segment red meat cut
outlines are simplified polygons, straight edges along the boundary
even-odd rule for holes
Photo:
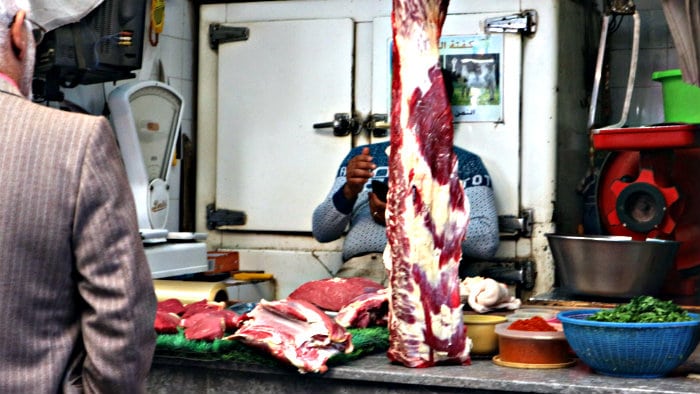
[[[157,303],[157,310],[169,313],[173,313],[177,315],[181,315],[184,313],[185,309],[184,305],[182,304],[180,300],[174,298],[170,298]]]
[[[361,294],[374,292],[385,287],[372,280],[360,277],[354,278],[333,278],[311,281],[303,284],[289,294],[288,298],[292,299],[305,300],[324,310],[331,311],[338,311],[344,306]]]
[[[327,371],[326,361],[335,354],[352,352],[353,348],[350,334],[318,308],[307,301],[296,299],[283,299],[276,301],[269,301],[263,300],[251,311],[244,315],[244,320],[237,332],[226,338],[240,340],[249,345],[262,349],[278,359],[297,367],[300,372],[317,372],[321,373]]]
[[[180,325],[184,330],[185,338],[193,340],[207,340],[209,341],[223,337],[227,331],[233,331],[237,329],[242,319],[240,315],[228,309],[211,311],[203,311],[182,319]]]
[[[390,345],[387,354],[390,360],[412,367],[427,367],[442,363],[468,364],[471,345],[462,320],[462,306],[460,301],[458,268],[461,257],[461,244],[466,234],[469,206],[457,173],[457,160],[453,150],[453,120],[440,66],[439,41],[448,6],[449,0],[394,0],[392,14],[393,47],[391,133],[389,190],[387,206],[387,235],[391,266],[390,279],[389,319]]]
[[[186,325],[184,332],[186,339],[191,340],[199,340],[212,341],[215,339],[222,338],[224,335],[226,326],[224,318],[215,314],[204,313],[200,313],[194,315],[187,319],[183,319]]]
[[[362,294],[343,307],[338,313],[335,319],[337,323],[346,328],[352,327],[357,328],[365,328],[371,326],[386,326],[388,315],[388,289],[380,289],[375,292]]]
[[[161,334],[174,334],[178,332],[178,327],[180,323],[181,319],[177,314],[165,311],[157,310],[154,322],[154,326],[156,333]]]
[[[182,318],[186,318],[198,313],[206,311],[216,311],[221,310],[225,307],[225,303],[221,302],[215,302],[202,299],[202,300],[185,305],[185,309],[181,316]]]

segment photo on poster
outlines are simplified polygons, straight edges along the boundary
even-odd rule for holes
[[[502,88],[502,63],[503,39],[502,35],[467,35],[465,36],[442,36],[440,42],[440,51],[441,65],[444,70],[445,82],[450,99],[455,122],[499,122],[503,121]]]
[[[440,65],[443,70],[443,76],[452,109],[454,122],[503,122],[502,76],[503,64],[503,35],[469,35],[443,36],[440,40]],[[389,63],[387,79],[391,81],[393,40],[389,40],[387,47]],[[391,91],[388,92],[388,107],[391,108]]]

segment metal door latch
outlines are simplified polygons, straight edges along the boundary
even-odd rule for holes
[[[515,14],[501,17],[487,18],[485,21],[485,29],[487,33],[521,33],[525,35],[532,35],[536,33],[538,21],[536,10],[525,10],[519,14]]]
[[[532,236],[533,209],[529,208],[521,211],[520,218],[512,215],[502,215],[498,217],[499,227],[499,232],[501,237],[514,238],[524,237],[528,238]]]
[[[360,123],[358,120],[347,113],[336,113],[332,122],[317,123],[313,125],[314,130],[315,129],[332,128],[334,136],[346,136],[350,134],[355,135],[359,133],[360,127],[359,129]]]
[[[363,128],[367,130],[373,137],[378,138],[382,138],[388,136],[390,127],[390,124],[387,122],[388,118],[387,114],[371,114],[366,119],[363,124]]]

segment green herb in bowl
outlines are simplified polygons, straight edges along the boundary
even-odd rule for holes
[[[679,306],[670,301],[663,301],[651,296],[639,296],[632,299],[629,303],[620,305],[612,309],[601,310],[588,317],[587,320],[603,322],[642,323],[655,323],[678,322],[688,321],[692,320],[688,313]]]

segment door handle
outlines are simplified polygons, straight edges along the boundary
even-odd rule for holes
[[[359,122],[353,117],[349,114],[345,113],[336,113],[332,122],[316,123],[313,126],[314,129],[332,128],[334,136],[346,136],[352,133],[352,134],[356,135],[359,131]]]

